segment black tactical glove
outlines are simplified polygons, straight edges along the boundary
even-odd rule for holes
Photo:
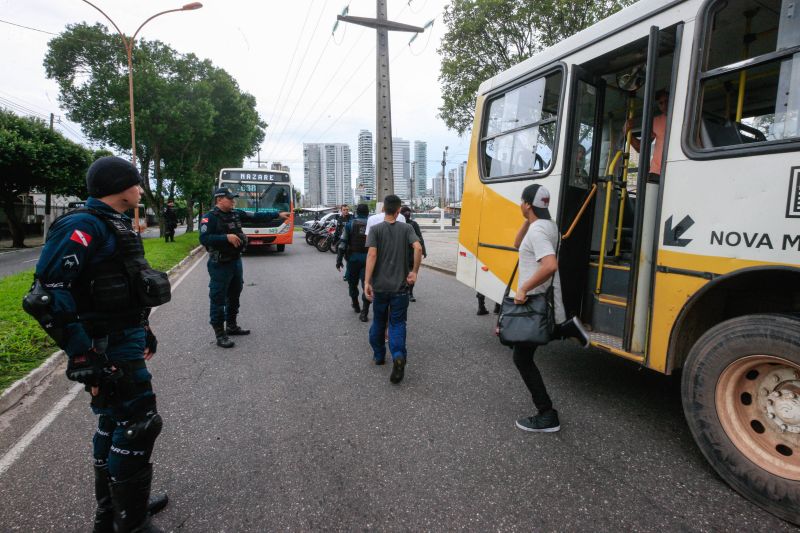
[[[336,266],[337,270],[340,270],[344,266],[342,262],[338,260],[337,259]]]
[[[105,354],[99,353],[93,350],[82,353],[69,358],[66,373],[67,378],[73,381],[79,382],[89,386],[99,386],[101,382],[109,378],[114,379],[121,377],[123,371],[112,367]]]
[[[146,336],[145,345],[145,349],[149,349],[149,352],[151,355],[156,353],[158,344],[157,338],[153,333],[149,326],[145,327]]]

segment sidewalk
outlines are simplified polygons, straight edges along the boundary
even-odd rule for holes
[[[426,266],[453,274],[455,274],[458,254],[458,231],[448,230],[441,231],[428,228],[422,226],[422,232],[426,247],[427,257],[423,259],[422,264]]]

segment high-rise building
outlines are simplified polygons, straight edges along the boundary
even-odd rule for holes
[[[423,141],[414,141],[415,182],[415,197],[420,197],[424,196],[427,189],[427,143]]]
[[[304,143],[303,147],[304,155],[304,186],[308,204],[332,206],[345,203],[353,204],[353,192],[351,180],[351,161],[350,146],[344,143]]]
[[[448,205],[459,200],[457,198],[457,193],[456,186],[458,179],[458,167],[449,170],[448,173],[447,187],[446,200]]]
[[[463,195],[466,170],[468,162],[464,161],[458,165],[458,190],[457,194],[456,201],[461,201]]]
[[[270,164],[270,169],[273,170],[289,172],[290,168],[288,166],[284,165],[280,162],[274,162]]]
[[[434,178],[431,189],[433,195],[437,200],[443,198],[442,191],[442,175],[443,177],[442,171],[439,171]]]
[[[376,196],[376,184],[375,169],[373,151],[373,137],[371,132],[367,130],[360,130],[358,138],[358,168],[359,174],[357,180],[357,189],[360,195],[359,201],[364,200],[374,200]]]
[[[409,201],[411,196],[409,188],[411,175],[410,170],[410,142],[401,138],[392,138],[393,152],[393,172],[394,192],[404,203]]]

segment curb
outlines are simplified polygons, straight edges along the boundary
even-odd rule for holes
[[[422,262],[421,266],[423,266],[429,269],[452,276],[456,276],[456,272],[445,268],[427,264]]]
[[[62,358],[65,354],[63,350],[58,350],[46,359],[44,363],[29,373],[29,374],[15,382],[4,391],[0,396],[0,415],[4,414],[8,410],[13,407],[25,396],[32,390],[39,385],[63,362]],[[197,246],[183,259],[176,265],[167,271],[168,276],[173,277],[173,275],[203,250],[203,246]]]

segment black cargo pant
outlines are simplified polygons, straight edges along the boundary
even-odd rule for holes
[[[540,413],[553,409],[552,400],[548,394],[542,378],[541,374],[534,361],[534,356],[537,346],[535,345],[514,345],[513,352],[513,361],[519,372],[532,397],[533,403]]]

